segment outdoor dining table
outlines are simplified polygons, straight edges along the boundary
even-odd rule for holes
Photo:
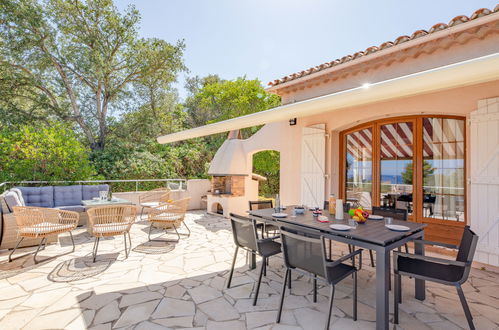
[[[296,227],[303,231],[323,235],[328,239],[375,251],[376,255],[376,329],[389,329],[389,288],[390,266],[390,252],[410,241],[418,239],[424,239],[424,228],[427,224],[405,221],[394,220],[392,224],[404,225],[410,228],[405,232],[393,231],[387,228],[383,220],[369,220],[363,224],[359,224],[356,228],[345,231],[334,230],[330,228],[331,224],[348,224],[347,213],[344,220],[337,220],[334,215],[330,215],[327,211],[323,211],[323,215],[328,216],[329,222],[320,222],[309,210],[300,215],[293,215],[293,206],[279,212],[288,214],[285,218],[276,218],[271,215],[277,212],[273,209],[264,209],[249,211],[250,215],[265,223]],[[425,300],[425,281],[415,279],[415,297],[419,300]],[[424,244],[415,242],[415,254],[424,255]]]

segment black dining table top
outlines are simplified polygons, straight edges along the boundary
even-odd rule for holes
[[[268,220],[297,225],[327,233],[327,234],[341,236],[370,243],[384,246],[401,239],[416,232],[423,230],[426,224],[408,221],[393,220],[393,224],[406,226],[410,228],[409,231],[401,232],[391,230],[385,227],[385,220],[376,220],[368,219],[364,224],[358,224],[356,228],[345,231],[335,230],[329,227],[333,224],[344,224],[348,225],[348,214],[345,214],[343,220],[337,220],[334,215],[330,215],[327,210],[322,211],[322,215],[327,216],[330,220],[327,222],[320,222],[317,217],[313,216],[312,211],[306,209],[305,214],[293,216],[293,208],[292,206],[280,211],[280,213],[286,213],[288,217],[282,218],[276,218],[271,215],[277,212],[274,208],[248,211],[250,215]]]

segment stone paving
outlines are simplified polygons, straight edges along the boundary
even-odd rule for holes
[[[0,252],[0,329],[260,329],[320,329],[324,327],[329,288],[320,286],[317,304],[312,302],[312,283],[306,278],[294,276],[291,294],[286,297],[281,325],[275,323],[283,272],[283,263],[280,257],[272,258],[261,287],[258,305],[252,306],[252,293],[258,270],[247,270],[245,252],[239,254],[232,287],[226,290],[226,280],[232,259],[234,248],[228,220],[197,211],[188,213],[186,221],[192,232],[191,237],[183,236],[179,244],[147,242],[147,223],[139,221],[132,228],[132,252],[126,260],[122,236],[101,240],[97,263],[90,262],[93,239],[81,227],[75,231],[76,251],[33,265],[31,256],[7,263],[7,251]],[[467,324],[454,289],[431,283],[427,283],[427,298],[423,303],[414,299],[414,287],[412,279],[403,278],[404,292],[399,329],[462,329]],[[332,319],[332,329],[375,329],[375,286],[374,269],[368,265],[368,255],[364,254],[364,268],[359,273],[359,319],[355,323],[352,319],[352,280],[347,278],[337,286]],[[499,274],[473,268],[469,281],[463,287],[471,308],[477,329],[499,329]],[[40,258],[53,256],[71,249],[69,237],[61,234],[58,244],[49,246],[39,254]],[[337,255],[345,254],[347,250],[338,244],[334,250]],[[175,238],[169,234],[161,238]],[[161,235],[158,230],[152,237]],[[18,252],[25,252],[31,249],[23,249]]]

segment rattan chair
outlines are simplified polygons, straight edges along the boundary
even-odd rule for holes
[[[131,240],[129,232],[131,227],[135,220],[137,211],[135,206],[131,205],[115,205],[111,206],[94,207],[88,210],[89,228],[90,234],[95,237],[94,245],[92,253],[93,257],[93,262],[95,262],[100,238],[114,236],[123,235],[124,239],[126,257],[128,257],[131,247]],[[126,236],[128,235],[129,245],[130,245],[127,249],[127,241]]]
[[[148,237],[149,241],[152,241],[151,237],[151,233],[153,226],[161,228],[165,230],[173,228],[176,232],[178,239],[174,242],[178,242],[180,239],[180,235],[177,229],[183,224],[188,231],[188,236],[190,236],[190,231],[189,227],[185,224],[184,220],[190,198],[191,197],[186,198],[167,203],[162,203],[158,206],[150,208],[148,215],[148,220],[151,224],[149,230]],[[162,240],[154,239],[154,241],[168,241],[166,240]]]
[[[478,236],[471,230],[469,226],[465,226],[459,247],[449,244],[423,240],[416,240],[416,242],[449,248],[458,249],[456,260],[452,260],[421,255],[411,254],[398,252],[394,252],[393,260],[395,277],[394,304],[394,324],[399,324],[398,305],[401,301],[402,294],[401,277],[402,275],[455,287],[459,297],[470,329],[475,329],[472,316],[463,291],[461,285],[467,281],[471,268],[478,240]]]
[[[20,239],[9,255],[9,263],[13,260],[28,255],[26,254],[12,259],[12,255],[21,243],[24,238],[41,238],[40,244],[35,252],[33,257],[35,264],[38,263],[36,257],[41,247],[45,248],[46,242],[48,236],[55,235],[66,232],[69,232],[73,247],[72,252],[76,249],[71,231],[76,228],[79,220],[79,214],[76,212],[59,210],[58,209],[38,207],[16,206],[13,209],[18,228],[18,236]]]
[[[165,188],[158,188],[148,191],[144,193],[139,196],[139,204],[141,207],[141,213],[140,217],[142,218],[145,209],[150,209],[150,208],[159,206],[159,204],[168,202],[170,198],[170,194],[171,192],[169,188],[163,187]]]

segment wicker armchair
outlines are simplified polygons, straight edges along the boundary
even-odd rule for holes
[[[157,188],[144,193],[139,196],[139,204],[142,208],[140,217],[142,218],[145,209],[150,209],[150,208],[159,206],[160,203],[165,203],[169,201],[171,191],[167,188]]]
[[[111,206],[107,206],[91,208],[87,211],[89,220],[89,233],[95,237],[94,245],[92,253],[93,257],[93,262],[95,262],[100,238],[114,236],[123,235],[124,239],[126,259],[127,258],[131,249],[131,240],[129,232],[131,227],[135,220],[137,210],[135,206],[129,205],[115,205]],[[128,234],[128,238],[130,247],[127,248],[127,241],[126,237]]]
[[[20,239],[9,255],[9,262],[28,254],[12,258],[12,255],[22,242],[24,238],[42,238],[33,257],[35,264],[38,263],[36,257],[41,248],[44,250],[48,236],[62,233],[69,232],[73,247],[72,252],[76,249],[71,231],[76,228],[79,220],[79,215],[77,212],[67,211],[57,209],[37,207],[15,206],[13,211],[18,227],[18,236]]]
[[[188,231],[188,236],[190,236],[190,230],[184,221],[185,215],[190,198],[186,198],[178,200],[168,203],[163,203],[158,206],[151,208],[148,215],[148,219],[151,223],[148,236],[149,241],[151,241],[151,236],[150,238],[152,227],[155,226],[166,230],[172,228],[174,229],[178,237],[176,241],[177,243],[180,239],[180,236],[177,230],[183,223]]]

